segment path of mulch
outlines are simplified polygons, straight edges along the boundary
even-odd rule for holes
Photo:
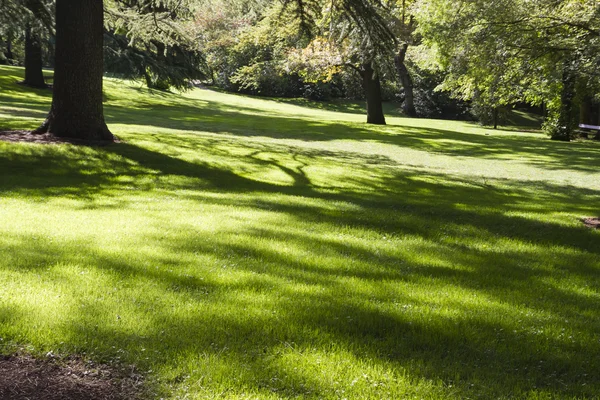
[[[583,218],[582,221],[586,226],[591,228],[600,229],[600,218],[596,217],[590,217],[586,218]]]
[[[44,359],[35,359],[29,356],[0,356],[0,399],[7,400],[41,399],[48,400],[120,400],[139,399],[143,381],[139,375],[132,373],[125,375],[121,372],[117,372],[105,366],[94,365],[80,360],[58,361],[52,358]]]
[[[50,134],[34,134],[30,131],[20,130],[15,131],[0,131],[0,141],[15,142],[22,142],[44,144],[57,144],[66,143],[78,145],[104,146],[112,142],[93,141],[87,140],[74,139],[57,137]],[[119,142],[119,140],[115,138],[115,142]]]
[[[33,134],[29,131],[21,131],[0,131],[0,140],[4,141],[13,142],[20,142],[41,143],[45,144],[54,143],[70,143],[69,141],[62,138],[60,138],[47,134]]]

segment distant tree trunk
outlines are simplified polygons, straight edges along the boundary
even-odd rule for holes
[[[111,141],[115,139],[106,126],[103,113],[102,94],[103,64],[103,0],[56,0],[56,40],[54,86],[52,105],[46,121],[36,132],[41,133],[50,133],[56,136],[88,140]]]
[[[54,69],[55,65],[55,37],[51,36],[47,42],[46,51],[46,58],[48,67]]]
[[[381,86],[379,76],[375,74],[370,62],[368,62],[363,64],[362,74],[363,80],[363,84],[366,96],[367,110],[367,123],[374,124],[385,125],[386,123],[383,111],[382,101]]]
[[[23,83],[32,87],[42,88],[46,87],[43,74],[42,66],[42,50],[40,38],[34,33],[32,33],[31,27],[27,25],[25,37],[25,79]]]
[[[579,123],[586,124],[593,124],[592,118],[593,110],[592,111],[593,104],[593,99],[589,95],[585,95],[581,101],[580,108],[579,119]],[[585,138],[589,138],[588,132],[585,130],[581,132],[581,136]]]
[[[405,97],[403,105],[403,110],[405,114],[411,117],[416,117],[417,113],[414,104],[414,89],[413,82],[405,63],[406,53],[408,48],[408,44],[404,42],[395,58],[395,63],[398,75],[402,86],[404,90]]]
[[[12,41],[9,39],[7,39],[6,42],[6,46],[5,57],[9,63],[12,61],[13,61],[14,57],[12,50]]]
[[[562,78],[561,104],[559,114],[558,126],[551,138],[553,140],[570,141],[572,136],[572,130],[573,120],[572,116],[573,112],[573,102],[575,95],[575,77],[570,64],[570,60],[566,59],[564,63]]]
[[[498,128],[499,118],[499,110],[497,106],[493,108],[493,129],[497,129]]]
[[[588,95],[583,97],[580,105],[580,109],[579,122],[585,124],[593,124],[594,121],[592,120],[593,110],[592,111],[593,105],[593,98]]]
[[[548,117],[548,111],[546,102],[542,101],[541,108],[542,117],[545,119]]]

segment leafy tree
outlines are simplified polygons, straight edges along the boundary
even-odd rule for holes
[[[289,49],[306,42],[299,32],[299,23],[277,3],[272,3],[269,7],[264,9],[260,19],[242,29],[237,36],[228,54],[228,69],[233,71],[227,79],[229,86],[240,91],[273,96],[282,96],[299,95],[301,91],[301,81],[297,75],[285,69],[283,62]]]
[[[381,79],[384,74],[390,70],[388,61],[395,39],[379,14],[380,10],[369,3],[370,11],[377,17],[373,20],[383,24],[380,31],[358,19],[354,18],[353,10],[346,1],[339,4],[333,2],[323,9],[318,24],[321,36],[311,43],[306,50],[293,54],[293,65],[300,66],[301,73],[305,75],[316,75],[317,79],[326,81],[331,79],[334,72],[338,72],[343,67],[352,69],[360,76],[367,104],[367,123],[378,124],[385,124],[385,117],[383,113]],[[319,77],[319,69],[325,77]]]
[[[509,1],[505,0],[481,1],[419,0],[414,9],[420,21],[419,30],[428,43],[437,50],[438,59],[448,73],[443,88],[452,91],[456,96],[474,101],[482,109],[496,109],[520,100],[539,105],[543,103],[548,106],[550,115],[545,125],[554,140],[570,140],[573,135],[575,100],[578,96],[575,92],[579,80],[597,80],[600,72],[598,60],[600,47],[600,9],[591,2],[575,0],[556,1],[550,0]]]
[[[192,32],[200,50],[204,55],[208,72],[208,76],[213,84],[233,91],[235,85],[230,79],[240,67],[247,66],[257,61],[262,62],[261,53],[273,53],[273,48],[266,52],[266,47],[270,48],[280,41],[277,29],[268,29],[272,19],[268,16],[275,3],[271,0],[199,0],[194,8],[194,24]]]
[[[414,83],[407,65],[408,50],[410,46],[418,44],[420,38],[415,34],[417,23],[415,17],[411,12],[412,0],[386,0],[379,4],[380,12],[385,18],[390,31],[396,39],[394,43],[396,47],[394,58],[394,63],[399,80],[402,87],[404,96],[403,101],[403,110],[406,115],[413,117],[417,116],[414,98]]]

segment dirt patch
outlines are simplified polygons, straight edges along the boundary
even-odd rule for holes
[[[596,217],[588,217],[582,219],[582,222],[588,227],[596,229],[600,229],[600,218]]]
[[[66,143],[78,145],[104,146],[113,143],[111,142],[95,141],[75,139],[57,137],[50,134],[34,134],[30,131],[19,130],[17,131],[0,131],[0,140],[10,142],[20,142],[44,144],[57,144]],[[120,141],[115,138],[115,143]]]
[[[35,359],[29,356],[0,356],[0,399],[7,400],[41,399],[48,400],[118,400],[141,399],[142,380],[140,376],[132,372],[127,374],[113,370],[105,366],[96,365],[78,360]]]

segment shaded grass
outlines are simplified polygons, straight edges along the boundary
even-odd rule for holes
[[[156,381],[157,396],[201,398],[595,398],[600,391],[599,232],[584,228],[578,218],[598,214],[600,191],[598,145],[594,143],[554,143],[535,133],[495,132],[464,123],[390,118],[390,127],[367,127],[360,116],[198,90],[184,94],[153,93],[115,80],[106,81],[106,113],[111,129],[125,141],[106,148],[0,143],[0,272],[0,342],[5,354],[15,346],[26,346],[33,353],[81,354],[99,362],[134,364]],[[50,95],[10,86],[19,69],[1,68],[0,127],[36,126]]]

